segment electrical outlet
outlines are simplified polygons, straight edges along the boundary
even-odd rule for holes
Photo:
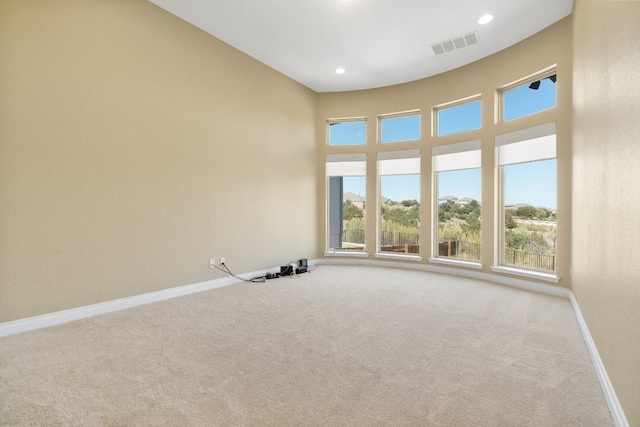
[[[225,263],[225,259],[223,256],[220,260],[220,263],[224,265]]]
[[[216,266],[215,258],[214,258],[210,259],[209,269],[210,268],[212,269],[215,268]]]

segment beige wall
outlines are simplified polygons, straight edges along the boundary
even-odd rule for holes
[[[630,425],[640,426],[640,244],[640,223],[637,217],[640,205],[640,89],[638,76],[640,68],[640,45],[637,37],[640,32],[640,1],[589,1],[577,0],[574,7],[574,130],[573,219],[574,223],[573,246],[573,290]]]
[[[0,323],[21,318],[222,277],[208,268],[209,257],[223,257],[236,273],[277,266],[294,258],[315,256],[316,193],[315,93],[146,1],[76,0],[1,0],[0,11]]]
[[[493,219],[496,215],[495,199],[494,136],[550,122],[557,122],[558,196],[558,234],[557,238],[559,286],[570,287],[571,245],[571,42],[571,20],[567,18],[513,47],[464,67],[432,77],[398,86],[354,92],[318,94],[317,131],[319,154],[317,162],[319,195],[325,193],[324,162],[325,154],[340,152],[366,152],[368,160],[367,183],[367,200],[377,200],[376,152],[380,150],[420,149],[422,154],[421,199],[421,255],[425,264],[432,255],[430,244],[424,244],[432,241],[432,211],[430,207],[432,182],[430,157],[432,146],[482,139],[482,256],[483,272],[491,273],[489,267],[496,264],[494,256],[495,244]],[[506,123],[494,123],[495,94],[498,88],[547,68],[557,63],[557,81],[558,99],[557,108]],[[472,96],[482,93],[482,129],[440,137],[431,137],[431,110],[434,106]],[[376,142],[377,115],[419,109],[422,114],[422,140],[381,145]],[[326,118],[367,117],[367,146],[331,147],[326,145]],[[370,259],[376,251],[376,221],[367,221],[366,242]],[[319,227],[318,251],[325,250],[326,240],[324,227]],[[319,203],[318,217],[326,221],[326,203]]]

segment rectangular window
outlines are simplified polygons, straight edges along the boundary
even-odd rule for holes
[[[335,146],[350,145],[362,145],[366,143],[366,120],[352,120],[350,121],[329,121],[328,124],[329,129],[328,133],[329,137],[328,141],[329,145]]]
[[[437,257],[476,261],[480,260],[481,237],[481,141],[473,141],[443,146],[434,147],[432,151],[434,164],[434,186],[436,193],[438,210],[437,217],[437,250],[434,251]]]
[[[336,155],[327,155],[326,161],[328,221],[327,226],[327,248],[331,250],[364,251],[365,245],[365,217],[366,205],[365,201],[366,165],[366,154],[338,154]]]
[[[556,107],[556,74],[552,74],[532,81],[530,80],[523,84],[505,89],[501,92],[503,121],[508,121],[534,114],[552,108]]]
[[[378,153],[378,171],[380,186],[380,217],[379,252],[384,253],[419,254],[420,197],[420,150],[407,150],[407,151],[387,152]]]
[[[443,106],[435,108],[435,121],[437,125],[436,136],[442,136],[460,132],[472,130],[481,128],[481,99],[474,99],[468,101],[458,102],[450,106]]]
[[[420,125],[421,117],[420,113],[414,113],[410,114],[406,114],[389,116],[382,116],[379,121],[380,125],[380,142],[385,143],[420,139],[421,133],[421,129]]]
[[[556,191],[557,187],[555,122],[495,137],[495,142],[498,154],[500,173],[499,181],[501,198],[501,265],[545,272],[556,272]]]

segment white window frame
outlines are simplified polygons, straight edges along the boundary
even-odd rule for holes
[[[442,172],[481,168],[481,139],[464,142],[432,147],[432,160],[433,164],[432,171],[433,176],[432,181],[433,212],[432,233],[432,257],[428,260],[432,262],[481,269],[483,265],[478,261],[460,260],[439,256],[439,238],[438,234],[439,226],[439,196],[438,173]]]
[[[557,107],[558,93],[556,86],[556,105],[547,109],[536,111],[536,112],[509,120],[505,120],[505,94],[512,90],[525,85],[548,78],[555,75],[557,79],[557,70],[556,65],[554,65],[529,76],[508,84],[497,89],[496,103],[496,108],[495,112],[497,115],[495,123],[505,123],[531,116]]]
[[[331,119],[326,119],[326,128],[325,145],[329,147],[363,147],[367,145],[367,117],[349,117],[351,118]],[[331,125],[347,123],[355,123],[357,122],[363,122],[365,131],[364,139],[364,143],[350,144],[339,144],[331,145],[331,133],[330,129]]]
[[[556,159],[556,122],[549,123],[501,135],[495,136],[496,178],[497,192],[495,209],[497,213],[496,230],[496,240],[494,244],[496,265],[491,267],[491,271],[510,274],[558,283],[560,279],[555,272],[549,273],[505,265],[505,251],[506,247],[505,236],[505,207],[504,166],[544,160]]]
[[[377,141],[380,144],[393,144],[408,141],[416,141],[422,139],[422,119],[420,110],[411,110],[409,111],[379,115],[378,118],[378,123],[377,132],[378,136]],[[418,137],[413,139],[408,139],[392,141],[382,141],[382,122],[385,120],[400,118],[410,116],[418,116],[419,122]]]
[[[329,249],[331,245],[331,235],[336,225],[333,224],[332,209],[339,209],[340,213],[338,221],[342,222],[342,204],[341,202],[339,208],[332,205],[331,198],[330,178],[341,177],[364,177],[366,187],[366,153],[357,153],[355,154],[330,154],[326,155],[325,164],[326,198],[326,221],[325,228],[326,232],[325,237],[325,255],[330,255],[337,254],[350,256],[363,257],[369,256],[364,249],[351,251],[335,249]],[[338,224],[337,226],[342,232],[342,224]],[[365,232],[365,246],[366,244],[366,230]]]
[[[482,128],[482,109],[483,107],[481,94],[476,94],[469,97],[450,102],[433,107],[432,112],[432,137],[447,137],[464,132],[469,132],[476,131]],[[462,130],[443,135],[439,135],[439,121],[438,114],[440,111],[461,106],[467,104],[472,103],[478,101],[480,102],[480,127],[478,128]]]
[[[382,202],[382,190],[381,179],[383,176],[406,175],[417,175],[421,176],[421,157],[419,148],[412,150],[377,152],[377,190],[378,198],[376,218],[377,218],[376,247],[376,257],[382,258],[422,261],[422,256],[414,254],[398,254],[381,251],[381,226],[382,218],[381,214]],[[417,232],[420,237],[421,226]],[[422,203],[420,207],[422,210]]]

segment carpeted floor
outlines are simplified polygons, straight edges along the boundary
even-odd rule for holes
[[[0,425],[134,426],[138,425],[227,426],[605,426],[613,424],[593,366],[568,300],[463,278],[399,269],[326,265],[296,278],[282,278],[261,284],[243,283],[0,339]]]

